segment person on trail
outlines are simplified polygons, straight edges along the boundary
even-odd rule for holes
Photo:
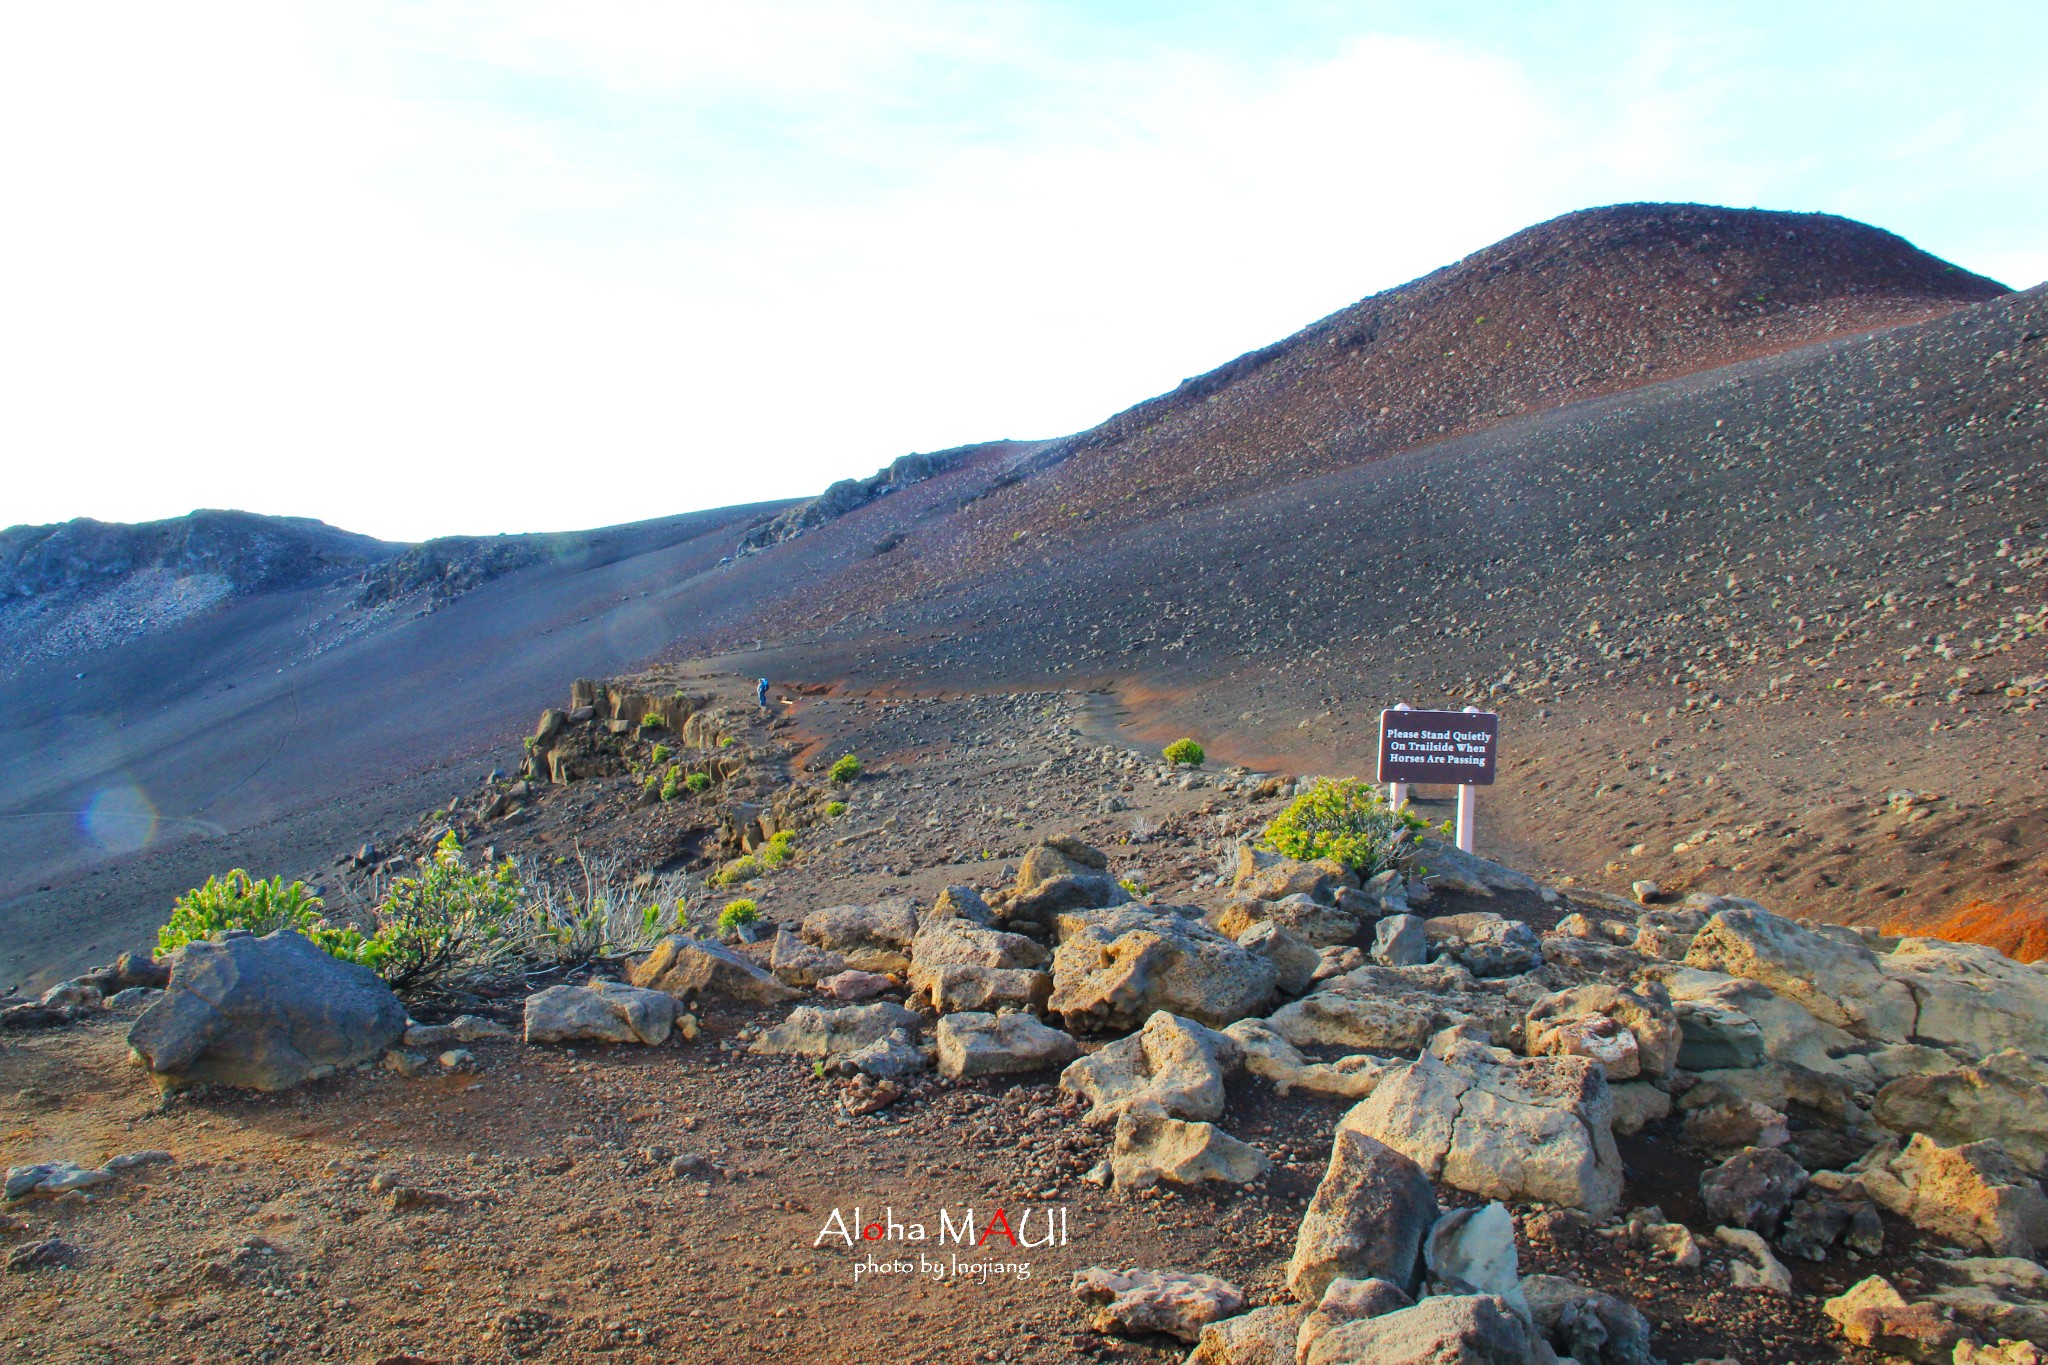
[[[768,694],[770,684],[768,679],[764,677],[758,680],[757,687],[757,704],[763,709],[767,709],[769,704]]]

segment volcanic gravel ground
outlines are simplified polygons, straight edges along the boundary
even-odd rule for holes
[[[956,1084],[925,1077],[879,1113],[852,1113],[862,1088],[814,1073],[805,1059],[753,1057],[744,1040],[782,1013],[710,1004],[701,1037],[656,1048],[476,1043],[464,1068],[403,1079],[382,1069],[348,1074],[273,1097],[208,1093],[160,1105],[143,1072],[127,1063],[120,1019],[22,1036],[0,1055],[0,1154],[10,1164],[162,1148],[177,1158],[96,1190],[12,1208],[2,1233],[10,1248],[55,1235],[77,1250],[72,1266],[12,1275],[0,1307],[0,1341],[21,1360],[266,1360],[959,1361],[1179,1360],[1180,1344],[1098,1336],[1067,1289],[1070,1273],[1091,1264],[1157,1266],[1223,1275],[1263,1302],[1277,1300],[1296,1227],[1323,1169],[1343,1103],[1236,1079],[1221,1125],[1274,1158],[1273,1175],[1247,1190],[1108,1192],[1080,1179],[1108,1150],[1046,1076]],[[851,749],[872,765],[847,791],[848,814],[804,834],[796,859],[744,887],[772,915],[794,923],[807,908],[895,892],[928,900],[947,881],[1007,882],[1012,854],[1051,831],[1076,827],[1106,850],[1120,876],[1146,875],[1168,901],[1218,896],[1213,869],[1230,833],[1260,827],[1279,803],[1251,799],[1252,780],[1212,770],[1191,787],[1138,758],[1110,763],[1080,729],[1090,705],[1078,695],[1023,693],[941,699],[800,697],[793,723],[744,736],[769,783],[778,748],[820,765]],[[1531,1224],[1522,1268],[1563,1273],[1630,1298],[1651,1315],[1667,1358],[1809,1356],[1838,1348],[1814,1301],[1735,1293],[1719,1255],[1680,1271],[1574,1229]],[[966,1209],[1022,1211],[1066,1209],[1067,1243],[1029,1250],[984,1244],[974,1257],[1032,1268],[946,1279],[852,1273],[862,1253],[817,1238],[831,1217],[927,1222]],[[534,859],[569,816],[587,850],[629,849],[651,816],[630,776],[541,791],[526,817],[476,832]],[[1627,1144],[1628,1206],[1659,1201],[1677,1218],[1703,1164],[1668,1123]],[[1912,1234],[1897,1226],[1882,1261],[1797,1270],[1808,1293],[1872,1272],[1915,1274]],[[958,1250],[883,1242],[875,1261]],[[704,1157],[716,1178],[672,1173],[676,1157]],[[1453,912],[1482,904],[1444,893],[1432,908]],[[516,996],[485,1008],[516,1024]],[[656,813],[687,824],[687,802]],[[1105,795],[1132,809],[1096,814]]]

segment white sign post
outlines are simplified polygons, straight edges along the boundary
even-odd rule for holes
[[[1490,785],[1495,779],[1499,716],[1469,706],[1458,712],[1418,710],[1403,704],[1382,711],[1377,780],[1388,784],[1389,801],[1397,808],[1406,798],[1410,783],[1444,783],[1458,786],[1455,845],[1464,852],[1474,852],[1477,786]]]
[[[1408,801],[1408,783],[1404,781],[1388,782],[1388,801],[1390,809],[1397,811]],[[1392,709],[1399,711],[1408,711],[1414,709],[1407,703],[1397,703]]]

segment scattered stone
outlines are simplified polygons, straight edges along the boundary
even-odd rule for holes
[[[1687,1113],[1683,1128],[1687,1141],[1714,1155],[1730,1154],[1746,1148],[1775,1148],[1784,1146],[1790,1139],[1789,1119],[1786,1115],[1761,1103],[1733,1097],[1704,1105]]]
[[[1466,966],[1476,978],[1515,976],[1535,970],[1544,964],[1541,941],[1528,924],[1519,920],[1496,919],[1478,925],[1464,935],[1446,944],[1445,953]]]
[[[801,938],[821,949],[840,955],[848,966],[880,973],[906,973],[911,965],[909,951],[919,926],[914,902],[898,896],[865,906],[845,905],[813,910],[802,919]]]
[[[443,1048],[452,1043],[468,1044],[489,1040],[504,1040],[513,1038],[512,1031],[497,1022],[478,1016],[464,1014],[448,1023],[439,1025],[410,1024],[401,1039],[406,1047],[426,1049]]]
[[[1318,1337],[1310,1348],[1304,1365],[1532,1365],[1540,1358],[1533,1327],[1499,1297],[1454,1295],[1426,1298],[1413,1307],[1341,1324]]]
[[[1296,1088],[1356,1100],[1369,1095],[1380,1077],[1396,1064],[1367,1054],[1355,1054],[1326,1063],[1311,1062],[1262,1020],[1241,1020],[1222,1031],[1241,1045],[1246,1070],[1271,1082],[1283,1098]]]
[[[1885,1278],[1874,1275],[1864,1279],[1839,1296],[1825,1300],[1823,1310],[1851,1344],[1892,1356],[1934,1365],[1946,1365],[1956,1358],[1956,1347],[1966,1341],[1976,1344],[1974,1335],[1947,1318],[1934,1303],[1909,1304]]]
[[[846,1002],[855,1002],[870,999],[890,989],[892,982],[890,977],[877,973],[848,968],[816,983],[820,993],[831,999]]]
[[[1329,1282],[1315,1308],[1300,1320],[1291,1351],[1270,1357],[1276,1365],[1299,1359],[1306,1359],[1315,1341],[1333,1328],[1355,1320],[1380,1316],[1414,1306],[1413,1299],[1398,1286],[1384,1279],[1354,1279],[1340,1276]]]
[[[1728,1268],[1731,1284],[1737,1289],[1750,1289],[1784,1295],[1792,1294],[1792,1284],[1789,1272],[1773,1255],[1762,1237],[1753,1230],[1725,1227],[1716,1228],[1715,1236],[1718,1240],[1746,1256],[1747,1260],[1731,1259]]]
[[[1296,1339],[1305,1311],[1299,1305],[1271,1305],[1204,1326],[1194,1349],[1183,1365],[1273,1365],[1277,1362],[1292,1362]]]
[[[1411,914],[1397,914],[1383,919],[1376,924],[1370,956],[1375,962],[1388,967],[1405,967],[1419,965],[1427,961],[1428,946],[1423,919]]]
[[[1899,1134],[1922,1132],[1939,1142],[1954,1145],[1993,1137],[2026,1169],[2037,1172],[2048,1166],[2048,1066],[2018,1049],[2005,1049],[1974,1066],[1890,1080],[1878,1093],[1871,1113],[1878,1123]]]
[[[1366,1134],[1340,1127],[1334,1138],[1330,1163],[1301,1221],[1287,1271],[1287,1287],[1299,1302],[1317,1303],[1335,1279],[1383,1280],[1410,1294],[1420,1283],[1422,1244],[1440,1211],[1429,1177],[1415,1161]]]
[[[825,981],[849,971],[843,955],[818,948],[778,925],[768,951],[768,969],[779,982],[797,988],[821,985]]]
[[[106,999],[105,1004],[110,1010],[125,1011],[145,1008],[165,995],[162,989],[143,986],[133,986],[122,989]]]
[[[1714,915],[1700,931],[1685,959],[1686,966],[1752,979],[1804,1007],[1813,1016],[1859,1037],[1897,1042],[1914,1032],[1919,1009],[1912,989],[1879,968],[1877,956],[1866,948],[1823,935],[1756,907],[1735,905]]]
[[[645,989],[613,981],[594,980],[578,986],[556,985],[527,997],[524,1007],[524,1039],[528,1044],[588,1041],[625,1043],[634,1042],[656,1047],[667,1040],[676,1016],[676,999],[664,991]]]
[[[1239,845],[1239,859],[1232,885],[1233,894],[1263,901],[1278,901],[1290,896],[1304,895],[1327,903],[1339,887],[1358,889],[1358,879],[1349,869],[1331,858],[1305,862],[1247,844]]]
[[[1168,1116],[1157,1104],[1147,1101],[1124,1108],[1117,1118],[1110,1162],[1119,1189],[1146,1189],[1162,1180],[1181,1185],[1215,1182],[1242,1185],[1261,1178],[1271,1169],[1266,1153],[1229,1135],[1213,1123],[1186,1121]]]
[[[474,1066],[474,1055],[466,1049],[452,1049],[441,1053],[437,1058],[439,1065],[446,1070],[458,1070]]]
[[[1597,982],[1543,996],[1529,1012],[1525,1036],[1528,1055],[1580,1055],[1601,1061],[1610,1082],[1628,1081],[1638,1076],[1655,1080],[1667,1079],[1676,1066],[1683,1039],[1678,1017],[1663,986],[1651,982],[1639,991]]]
[[[403,1035],[407,1022],[405,1009],[387,985],[367,968],[339,960],[290,929],[259,937],[247,935],[188,944],[178,952],[166,995],[148,1008],[131,1027],[127,1039],[164,1090],[208,1083],[267,1091],[280,1090],[376,1059]]]
[[[669,1170],[672,1177],[680,1179],[690,1179],[708,1182],[723,1178],[724,1170],[705,1156],[693,1154],[675,1156],[669,1163]]]
[[[1209,1324],[1234,1316],[1244,1307],[1244,1295],[1236,1286],[1215,1277],[1189,1273],[1130,1268],[1117,1272],[1097,1265],[1074,1274],[1073,1294],[1085,1303],[1100,1305],[1090,1320],[1096,1331],[1134,1335],[1161,1333],[1194,1343]]]
[[[1367,1134],[1414,1159],[1431,1178],[1489,1198],[1555,1203],[1605,1217],[1618,1204],[1622,1183],[1621,1161],[1611,1134],[1611,1100],[1599,1064],[1578,1056],[1522,1059],[1446,1033],[1415,1061],[1387,1072],[1370,1096],[1347,1113],[1338,1128]]]
[[[1278,923],[1269,921],[1246,930],[1235,939],[1239,946],[1271,962],[1276,970],[1279,989],[1287,995],[1299,995],[1310,989],[1322,959],[1317,949]]]
[[[991,968],[948,964],[917,975],[933,1008],[939,1012],[1025,1010],[1035,1014],[1046,1011],[1052,990],[1051,974],[1039,970]]]
[[[1493,1294],[1521,1312],[1527,1310],[1520,1287],[1514,1221],[1506,1206],[1496,1201],[1479,1208],[1455,1208],[1438,1219],[1424,1243],[1424,1258],[1430,1294]]]
[[[1084,1121],[1098,1127],[1114,1123],[1125,1109],[1142,1102],[1155,1105],[1168,1115],[1190,1120],[1213,1120],[1221,1116],[1225,1102],[1225,1077],[1243,1061],[1242,1049],[1232,1037],[1162,1010],[1149,1017],[1141,1030],[1069,1065],[1060,1077],[1061,1089],[1088,1101],[1092,1105]]]
[[[1947,1147],[1924,1134],[1916,1134],[1902,1152],[1889,1143],[1872,1154],[1859,1172],[1861,1185],[1878,1205],[1929,1233],[1970,1250],[1983,1250],[1997,1256],[2027,1257],[2048,1243],[2048,1201],[2035,1181],[2027,1177],[1995,1139]]]
[[[1656,881],[1644,879],[1631,882],[1631,893],[1638,902],[1646,905],[1660,898],[1663,893],[1661,886]]]
[[[82,1168],[69,1161],[56,1161],[32,1165],[12,1167],[8,1170],[4,1186],[5,1196],[10,1202],[36,1197],[52,1197],[109,1183],[116,1177],[110,1170]]]
[[[1789,1155],[1777,1149],[1747,1148],[1701,1176],[1701,1196],[1707,1217],[1715,1222],[1773,1233],[1790,1204],[1808,1187],[1808,1173]]]
[[[764,1031],[748,1050],[759,1055],[795,1055],[822,1059],[855,1053],[894,1036],[898,1041],[909,1042],[921,1022],[916,1014],[892,1002],[880,1001],[833,1009],[811,1006],[797,1006],[782,1023]]]
[[[958,1079],[984,1075],[1021,1073],[1065,1065],[1078,1055],[1078,1046],[1069,1034],[1045,1026],[1027,1013],[998,1014],[963,1012],[941,1016],[935,1030],[939,1070],[946,1077]]]
[[[1613,1107],[1612,1132],[1621,1136],[1633,1135],[1649,1124],[1667,1118],[1673,1110],[1672,1099],[1667,1092],[1648,1082],[1632,1081],[1609,1087]]]
[[[16,1247],[8,1254],[6,1268],[11,1273],[24,1273],[40,1269],[73,1265],[82,1257],[80,1248],[57,1237],[51,1236],[41,1241]]]
[[[1641,1312],[1624,1300],[1557,1276],[1531,1275],[1520,1280],[1520,1293],[1538,1330],[1558,1355],[1582,1365],[1658,1365],[1651,1351],[1651,1325]]]
[[[1072,1031],[1134,1028],[1162,1009],[1216,1027],[1262,1012],[1277,990],[1278,973],[1274,965],[1196,921],[1157,907],[1127,906],[1087,913],[1055,952],[1052,964],[1053,989],[1049,1009],[1062,1015]]]
[[[797,997],[798,992],[721,943],[673,933],[661,939],[647,956],[628,962],[626,976],[632,986],[660,991],[678,1000],[713,995],[759,1004],[777,1004]]]

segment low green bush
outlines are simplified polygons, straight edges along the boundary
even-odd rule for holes
[[[826,817],[835,819],[845,814],[848,808],[847,803],[839,800],[827,802],[822,811]]]
[[[363,958],[400,994],[434,994],[511,971],[524,947],[526,924],[523,889],[515,866],[509,860],[488,868],[470,868],[456,836],[451,832],[442,839],[421,876],[394,881],[376,911],[378,926],[363,946]]]
[[[665,744],[655,743],[652,748],[649,759],[657,765],[664,762],[671,756],[672,750]]]
[[[1167,763],[1178,766],[1201,766],[1206,761],[1206,754],[1202,746],[1191,738],[1181,738],[1164,747],[1163,756]]]
[[[684,786],[691,792],[702,792],[711,786],[712,780],[709,774],[701,771],[690,773],[684,780]]]
[[[642,730],[651,730],[664,728],[666,723],[659,714],[651,711],[646,713],[640,718],[639,725]]]
[[[169,921],[159,930],[157,955],[165,955],[193,941],[204,940],[228,929],[247,930],[260,936],[285,927],[307,932],[322,920],[324,903],[300,881],[284,884],[281,876],[265,881],[255,879],[238,867],[221,876],[209,876],[205,883],[177,898]]]
[[[760,875],[764,869],[754,855],[746,855],[725,864],[710,876],[709,881],[714,887],[725,887],[735,885],[752,879]]]
[[[764,866],[770,868],[780,867],[793,856],[795,847],[795,837],[793,832],[785,830],[774,834],[766,844],[759,849],[755,855]]]
[[[668,801],[675,800],[680,790],[679,774],[672,768],[664,777],[661,782],[659,793],[661,800]]]
[[[717,930],[722,935],[729,935],[742,926],[750,926],[758,923],[760,917],[756,903],[753,899],[741,898],[730,902],[721,909],[717,921]]]
[[[830,780],[836,783],[847,783],[858,777],[862,771],[862,764],[857,756],[849,753],[836,760],[831,766],[827,775]]]
[[[1268,847],[1288,857],[1306,860],[1333,858],[1364,879],[1394,864],[1399,845],[1430,828],[1424,821],[1404,809],[1397,811],[1388,807],[1375,784],[1357,780],[1321,781],[1295,799],[1262,833]]]

